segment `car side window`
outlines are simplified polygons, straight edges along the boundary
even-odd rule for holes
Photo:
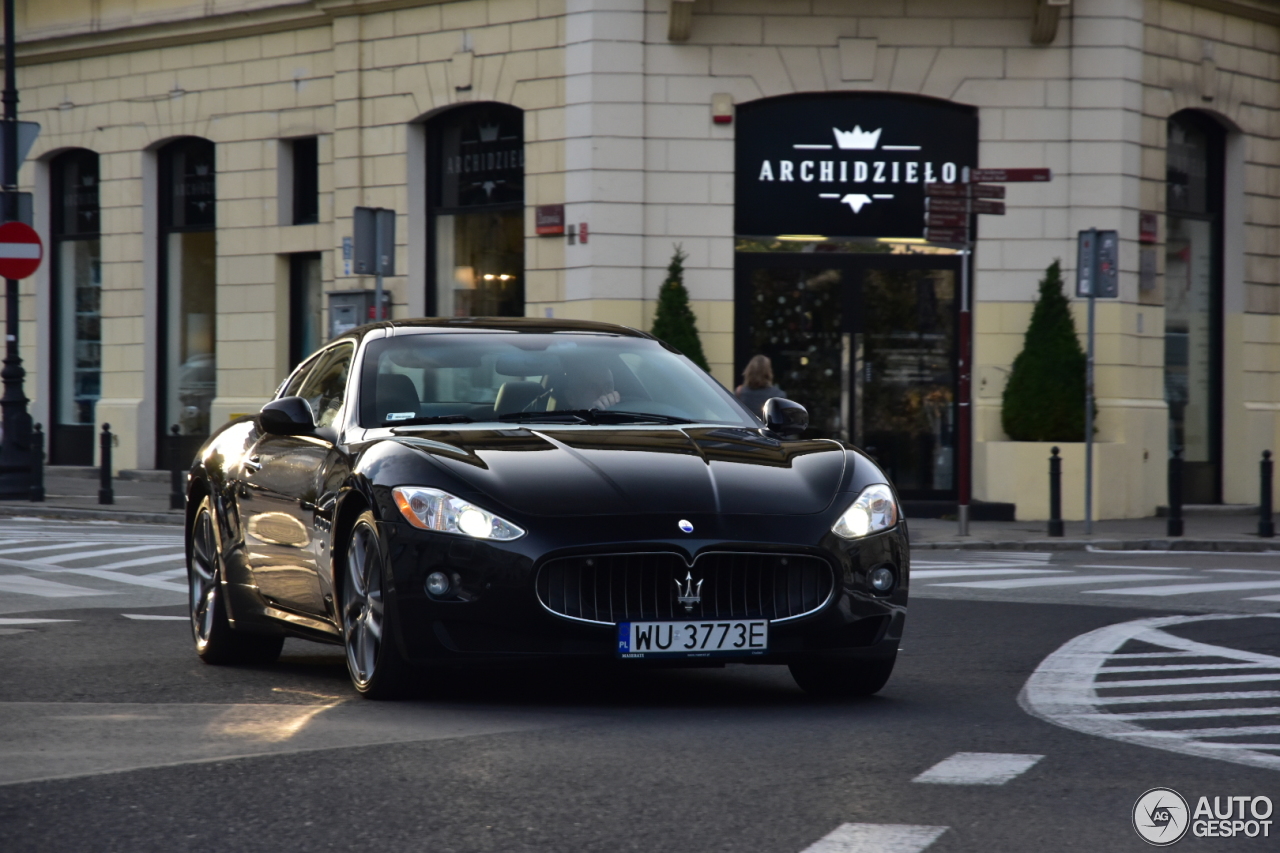
[[[350,345],[339,345],[325,353],[314,369],[310,372],[297,394],[307,400],[311,407],[318,427],[327,427],[332,425],[341,409],[344,402],[347,380],[354,354],[354,347]]]
[[[324,354],[320,353],[310,358],[294,371],[282,386],[276,398],[280,398],[299,395],[301,387],[305,381]]]

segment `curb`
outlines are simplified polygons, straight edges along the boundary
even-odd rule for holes
[[[1101,551],[1176,551],[1199,552],[1280,553],[1280,540],[1210,539],[1076,539],[1054,538],[1025,540],[976,540],[972,539],[920,542],[912,541],[909,546],[915,550],[1043,551],[1072,551],[1094,549]]]
[[[39,503],[17,505],[0,505],[0,519],[7,517],[32,517],[53,519],[74,520],[112,521],[120,523],[162,524],[181,527],[184,523],[185,514],[178,511],[164,512],[153,512],[122,510],[106,510],[71,508],[44,505]]]

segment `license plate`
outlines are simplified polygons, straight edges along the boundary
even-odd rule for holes
[[[659,657],[708,657],[764,655],[768,649],[768,620],[744,620],[682,622],[624,622],[618,624],[618,657],[629,659]]]

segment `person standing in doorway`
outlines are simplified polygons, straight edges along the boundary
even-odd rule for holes
[[[763,415],[764,404],[770,399],[776,397],[786,398],[787,394],[774,384],[774,378],[770,359],[762,354],[757,354],[750,359],[743,373],[743,383],[735,391],[736,398],[756,414]]]

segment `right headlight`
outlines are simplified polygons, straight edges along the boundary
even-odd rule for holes
[[[855,539],[891,528],[897,523],[899,515],[897,506],[891,488],[885,484],[875,484],[864,489],[857,498],[833,525],[832,532],[845,539]]]
[[[520,538],[526,531],[513,523],[444,491],[425,487],[402,486],[392,489],[393,497],[404,518],[413,526],[422,529],[467,536],[472,538],[508,541]]]

